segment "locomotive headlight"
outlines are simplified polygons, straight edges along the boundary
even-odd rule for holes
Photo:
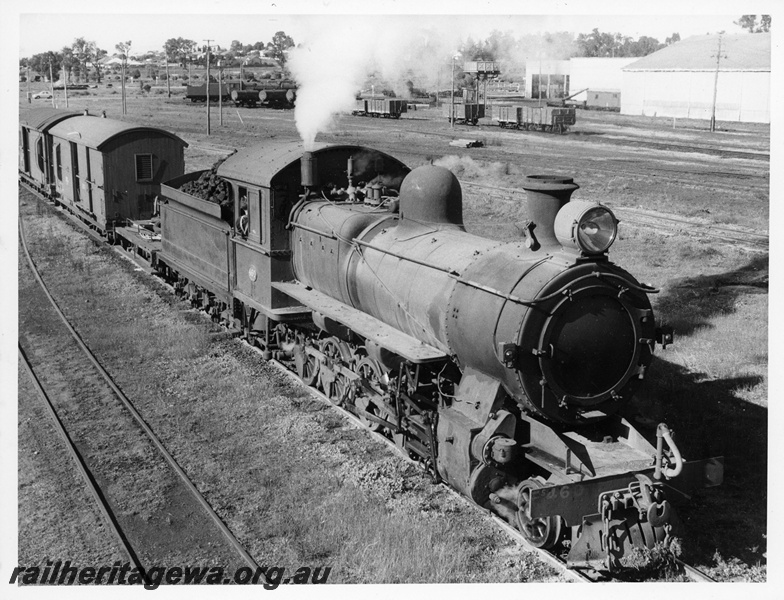
[[[565,204],[558,213],[554,222],[555,235],[562,246],[576,249],[588,254],[599,254],[605,252],[613,243],[617,235],[617,226],[618,222],[613,213],[606,207],[598,203],[576,200]]]

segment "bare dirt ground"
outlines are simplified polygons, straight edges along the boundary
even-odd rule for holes
[[[689,222],[721,226],[740,232],[768,233],[769,224],[770,129],[764,125],[720,123],[718,132],[710,133],[705,122],[623,116],[616,113],[578,111],[578,124],[564,136],[502,130],[489,118],[478,127],[450,126],[437,109],[411,111],[398,120],[373,119],[344,115],[336,117],[330,132],[320,134],[316,141],[369,145],[399,157],[413,167],[432,161],[448,166],[463,182],[515,189],[527,174],[558,173],[572,176],[581,187],[573,197],[601,201],[621,212],[625,208],[685,220],[685,224],[666,231],[622,220],[620,237],[610,252],[612,260],[662,291],[651,298],[659,319],[676,326],[676,344],[658,355],[634,408],[654,420],[665,420],[678,434],[688,457],[725,456],[725,485],[700,493],[682,514],[693,536],[691,541],[693,561],[723,580],[765,578],[767,522],[768,252],[702,236]],[[163,94],[130,95],[128,116],[121,116],[119,94],[101,88],[69,99],[70,109],[106,110],[109,117],[166,127],[187,140],[186,169],[205,169],[232,150],[274,139],[298,139],[293,111],[223,107],[223,126],[213,106],[210,137],[206,135],[206,106]],[[464,218],[469,231],[499,239],[519,239],[526,203],[513,193],[505,201],[478,186],[464,185]],[[468,138],[483,141],[483,148],[454,148],[449,141]]]

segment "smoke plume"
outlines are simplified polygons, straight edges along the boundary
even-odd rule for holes
[[[369,82],[377,82],[375,92],[380,95],[382,88],[392,89],[398,97],[408,98],[412,87],[429,91],[450,89],[452,57],[471,40],[493,39],[495,53],[504,73],[523,74],[526,58],[567,58],[572,50],[573,38],[571,34],[543,34],[516,36],[512,29],[502,32],[475,18],[451,15],[413,17],[409,16],[379,15],[375,16],[331,16],[309,17],[306,23],[310,28],[301,35],[304,42],[291,50],[287,64],[298,86],[295,114],[297,128],[306,146],[311,147],[318,133],[331,131],[335,114],[351,111],[355,106],[355,96]],[[513,24],[513,20],[496,18],[492,22],[505,28]],[[460,56],[456,63],[462,68],[462,61],[473,60],[473,56]]]

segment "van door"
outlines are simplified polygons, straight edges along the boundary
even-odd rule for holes
[[[78,155],[78,148],[76,142],[69,142],[70,150],[73,198],[74,204],[81,204],[80,187],[79,158]]]

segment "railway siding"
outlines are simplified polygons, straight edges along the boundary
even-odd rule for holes
[[[118,400],[101,375],[79,348],[40,289],[31,284],[21,289],[24,300],[20,308],[20,342],[58,417],[63,423],[86,467],[88,474],[101,488],[112,518],[118,522],[133,550],[126,560],[138,558],[142,566],[147,568],[166,564],[197,565],[207,557],[227,567],[235,568],[241,566],[232,548],[225,544],[214,524],[209,521],[175,475]],[[19,272],[29,270],[23,262]],[[23,280],[33,281],[29,275]]]

